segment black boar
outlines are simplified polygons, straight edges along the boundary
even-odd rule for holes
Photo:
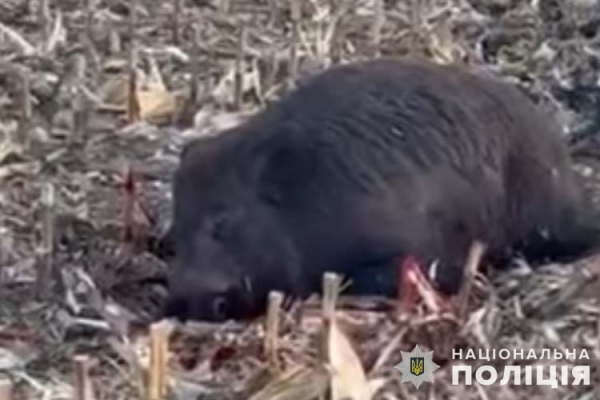
[[[214,321],[252,317],[263,313],[270,289],[301,297],[319,290],[323,271],[336,271],[355,281],[355,292],[392,295],[395,291],[391,260],[403,255],[414,255],[425,263],[438,262],[437,288],[452,294],[459,288],[464,262],[472,242],[477,239],[486,243],[488,260],[503,261],[519,253],[531,261],[568,259],[589,250],[597,243],[597,230],[571,166],[558,126],[513,86],[457,67],[436,65],[423,60],[381,59],[335,67],[311,78],[285,98],[239,126],[215,136],[194,141],[184,149],[174,183],[174,216],[171,233],[178,263],[171,278],[166,316]]]

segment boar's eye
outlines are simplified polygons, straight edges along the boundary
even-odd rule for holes
[[[212,306],[212,310],[214,317],[218,319],[223,320],[227,319],[228,310],[228,306],[227,297],[225,296],[217,296],[213,301]]]
[[[212,235],[215,240],[220,241],[224,240],[227,238],[230,228],[231,223],[229,216],[225,214],[220,214],[222,215],[217,216],[213,222],[212,231]]]

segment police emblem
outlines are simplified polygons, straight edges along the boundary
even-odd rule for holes
[[[411,357],[410,360],[411,365],[410,366],[410,373],[416,376],[422,375],[423,371],[424,357]]]
[[[433,372],[439,368],[439,365],[435,364],[432,359],[433,355],[433,351],[428,352],[424,352],[416,345],[412,352],[402,352],[402,362],[394,367],[403,374],[402,382],[412,382],[417,390],[424,381],[433,382]]]

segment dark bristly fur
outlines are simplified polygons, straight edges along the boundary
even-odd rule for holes
[[[486,242],[488,259],[500,262],[520,252],[533,262],[545,259],[562,260],[592,249],[598,241],[597,228],[574,176],[557,124],[534,107],[518,90],[508,84],[452,67],[419,61],[384,59],[336,67],[310,79],[292,94],[244,124],[218,136],[194,141],[185,149],[174,185],[174,219],[171,235],[179,264],[170,282],[169,316],[210,320],[249,317],[263,312],[269,289],[302,296],[318,290],[324,270],[338,271],[355,280],[356,292],[393,294],[390,260],[409,253],[427,262],[439,260],[438,287],[450,293],[457,291],[468,249],[475,238]]]

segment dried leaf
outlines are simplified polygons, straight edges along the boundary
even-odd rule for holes
[[[274,376],[270,382],[260,390],[252,395],[249,400],[312,400],[325,394],[329,386],[328,381],[329,376],[324,369],[310,369],[300,366],[296,366],[280,374]]]
[[[361,362],[359,358],[345,334],[340,329],[337,323],[333,322],[330,326],[328,338],[328,355],[332,370],[332,380],[331,385],[332,393],[331,400],[338,400],[349,399],[356,400],[369,400],[372,396],[371,389],[368,382]]]
[[[0,375],[0,400],[12,400],[13,398],[13,384],[11,380],[7,377],[4,377]]]
[[[0,122],[0,165],[13,156],[20,158],[22,155],[23,150],[14,138],[18,129],[18,125],[16,121],[13,120],[8,123],[4,123]]]
[[[152,121],[167,118],[173,115],[176,109],[176,100],[175,95],[167,90],[161,78],[156,78],[157,72],[153,74],[154,78],[145,76],[142,72],[138,72],[135,97],[136,102],[139,106],[141,119],[148,121]],[[122,75],[118,75],[109,80],[105,83],[100,91],[100,99],[105,103],[104,110],[117,108],[119,112],[125,112],[128,98],[128,90],[129,78]]]
[[[53,28],[53,29],[47,41],[45,47],[45,51],[47,55],[53,52],[58,44],[66,42],[67,33],[66,29],[63,23],[63,17],[61,12],[57,10]]]
[[[1,23],[0,24],[0,33],[5,35],[17,45],[19,46],[24,56],[30,56],[35,55],[36,51],[35,47],[28,42],[25,38],[16,31],[9,27]]]
[[[0,370],[8,370],[20,368],[23,368],[25,364],[25,361],[15,353],[9,349],[0,347]]]
[[[336,320],[335,308],[340,289],[341,277],[334,273],[326,272],[323,278],[323,306],[324,337],[325,361],[329,366],[331,371],[331,400],[370,400],[372,396],[363,366],[351,343],[339,326]]]
[[[28,175],[29,176],[38,174],[41,168],[41,162],[23,162],[21,163],[15,163],[0,167],[0,182],[4,179],[12,176],[18,174]]]
[[[104,104],[108,106],[119,107],[124,111],[127,98],[127,77],[123,75],[114,75],[103,84],[99,91],[99,97]]]
[[[158,119],[166,118],[174,114],[176,103],[175,97],[170,92],[154,89],[149,90],[141,90],[137,92],[138,101],[140,108],[140,117],[144,120],[148,121]]]

